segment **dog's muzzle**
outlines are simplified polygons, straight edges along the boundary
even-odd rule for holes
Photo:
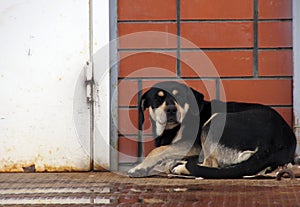
[[[167,116],[167,122],[170,123],[177,123],[178,121],[178,111],[176,106],[174,105],[168,105],[167,107],[166,105],[165,112]]]

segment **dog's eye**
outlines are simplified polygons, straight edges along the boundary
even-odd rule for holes
[[[155,98],[156,100],[161,101],[165,98],[165,93],[163,91],[159,91],[156,95]]]
[[[164,97],[159,96],[155,96],[154,99],[155,100],[159,102],[162,102],[164,99]]]
[[[183,100],[184,99],[180,96],[175,96],[175,100],[178,102],[182,102]]]
[[[164,100],[165,96],[165,93],[162,91],[161,91],[157,92],[158,93],[154,96],[154,100],[157,100],[155,101],[160,103]]]

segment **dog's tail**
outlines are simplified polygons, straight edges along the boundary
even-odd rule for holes
[[[268,167],[274,167],[274,164],[271,164],[270,160],[271,158],[264,153],[260,153],[258,152],[253,155],[247,160],[237,164],[221,168],[214,168],[206,167],[202,166],[197,163],[197,160],[191,160],[186,163],[185,167],[189,174],[194,176],[213,179],[220,179],[229,178],[233,179],[242,178],[243,176],[247,176],[254,175],[264,170]],[[284,162],[282,165],[285,164]]]

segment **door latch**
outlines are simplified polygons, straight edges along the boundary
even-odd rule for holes
[[[84,67],[86,79],[85,83],[86,85],[86,93],[87,101],[88,103],[92,103],[93,101],[93,88],[94,84],[93,73],[93,66],[92,62],[88,61],[87,61]]]

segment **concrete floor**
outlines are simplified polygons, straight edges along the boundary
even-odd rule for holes
[[[292,206],[300,206],[300,178],[291,180],[286,178],[280,181],[273,179],[250,179],[228,180],[202,180],[160,177],[142,178],[130,178],[115,173],[103,172],[90,172],[86,173],[17,173],[13,174],[5,173],[0,173],[0,205],[7,206],[24,206],[27,204],[31,206],[43,206],[47,204],[50,206],[231,206],[283,206],[287,207]]]

